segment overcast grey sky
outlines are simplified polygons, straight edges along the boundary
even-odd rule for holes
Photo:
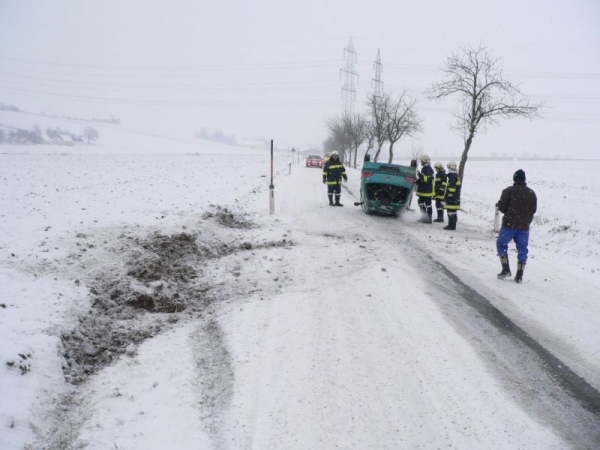
[[[218,128],[239,138],[264,137],[282,145],[320,145],[327,135],[325,120],[342,112],[340,69],[344,66],[343,51],[351,37],[358,55],[356,68],[359,74],[356,108],[360,112],[370,91],[376,50],[381,49],[384,90],[398,92],[405,89],[420,100],[418,108],[424,120],[424,132],[417,141],[405,140],[399,147],[405,151],[415,142],[434,155],[460,154],[462,140],[450,131],[452,105],[438,105],[423,98],[422,92],[441,77],[439,68],[450,53],[462,47],[485,45],[501,60],[505,74],[535,101],[546,101],[545,118],[531,122],[521,118],[504,123],[476,137],[470,155],[525,153],[552,156],[568,153],[580,157],[599,157],[597,130],[600,123],[600,0],[506,0],[502,2],[475,0],[368,1],[364,2],[309,0],[290,3],[279,0],[231,1],[73,0],[0,0],[0,102],[14,104],[27,111],[87,117],[118,115],[124,126],[150,126],[191,135],[197,127]]]

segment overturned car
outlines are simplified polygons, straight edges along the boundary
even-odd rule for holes
[[[417,161],[412,159],[410,166],[374,162],[370,162],[370,155],[366,154],[361,173],[360,202],[354,202],[355,206],[361,206],[364,212],[368,214],[375,214],[397,216],[408,207],[415,186]]]

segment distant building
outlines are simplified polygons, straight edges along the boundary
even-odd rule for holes
[[[63,134],[59,134],[54,140],[55,144],[70,146],[74,145],[74,142],[70,135]]]

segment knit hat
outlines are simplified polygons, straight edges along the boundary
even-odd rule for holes
[[[514,173],[513,180],[515,182],[524,182],[526,181],[526,177],[525,173],[521,168]]]

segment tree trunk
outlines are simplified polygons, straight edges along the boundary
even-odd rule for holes
[[[379,142],[378,143],[378,147],[374,157],[374,161],[372,162],[377,162],[378,160],[379,155],[383,146],[383,143]]]
[[[459,169],[458,173],[459,177],[462,183],[463,178],[465,165],[468,158],[468,153],[471,146],[474,135],[474,131],[470,131],[467,140],[465,141],[465,145],[461,158],[459,165]]]
[[[393,150],[394,142],[390,142],[389,151],[389,158],[388,163],[391,164],[392,164],[393,156]]]

